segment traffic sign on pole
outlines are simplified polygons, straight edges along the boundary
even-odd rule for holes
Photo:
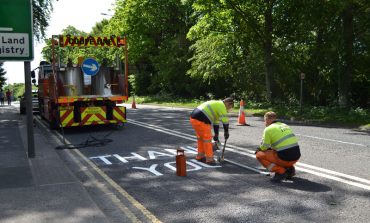
[[[1,0],[0,9],[0,13],[1,17],[0,22],[0,60],[5,61],[9,60],[16,61],[29,61],[33,60],[33,35],[32,30],[33,26],[32,11],[32,7],[31,0]]]

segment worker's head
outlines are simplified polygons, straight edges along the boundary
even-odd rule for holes
[[[234,105],[234,101],[233,98],[227,97],[229,98],[224,99],[223,101],[225,105],[228,112],[232,109]]]
[[[276,117],[277,117],[275,112],[271,111],[267,112],[266,112],[264,116],[264,122],[266,127],[267,127],[272,124],[272,121],[273,123],[276,119]]]

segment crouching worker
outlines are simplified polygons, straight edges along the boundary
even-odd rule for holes
[[[294,165],[298,160],[301,156],[297,138],[294,134],[289,126],[283,123],[276,121],[276,114],[271,111],[264,114],[264,122],[266,127],[264,130],[261,146],[257,150],[255,154],[258,161],[266,168],[271,172],[275,173],[274,177],[270,180],[273,182],[280,182],[285,179],[290,180],[295,174],[295,170]]]
[[[223,124],[224,132],[224,136],[225,140],[229,138],[229,120],[227,116],[228,111],[233,108],[233,98],[227,98],[223,100],[214,100],[208,101],[200,105],[194,109],[190,116],[190,121],[192,126],[195,131],[197,138],[198,152],[196,158],[199,161],[204,162],[209,165],[216,165],[216,161],[213,159],[212,136],[212,126],[213,124],[214,134],[213,139],[218,142],[219,126],[220,119]]]

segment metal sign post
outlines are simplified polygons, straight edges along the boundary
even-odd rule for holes
[[[32,30],[33,26],[32,11],[32,5],[31,0],[1,0],[0,7],[0,13],[1,17],[0,22],[0,61],[28,61],[24,62],[25,82],[26,109],[27,119],[27,127],[28,157],[31,158],[35,157],[34,137],[33,130],[32,98],[31,94],[32,90],[31,81],[31,69],[29,61],[33,60],[33,35]]]
[[[26,110],[27,128],[27,132],[28,152],[28,157],[30,158],[34,158],[35,156],[34,136],[33,125],[33,119],[32,100],[32,96],[31,91],[32,93],[31,74],[31,66],[30,62],[24,62],[25,82],[25,92],[29,92],[25,94],[26,98]]]

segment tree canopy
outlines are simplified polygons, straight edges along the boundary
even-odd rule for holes
[[[4,68],[3,69],[3,64],[4,63],[0,62],[0,89],[3,89],[3,87],[6,83],[6,79],[5,76],[6,72]]]
[[[49,25],[50,16],[53,9],[53,1],[55,0],[32,0],[33,18],[33,33],[36,39],[40,40],[46,37],[45,34],[46,29]]]
[[[353,106],[370,107],[370,69],[368,65],[370,61],[370,2],[365,0],[306,0],[302,1],[286,0],[267,0],[263,1],[239,0],[116,0],[114,15],[108,20],[104,20],[97,24],[88,35],[108,35],[127,36],[129,53],[131,92],[139,95],[152,94],[166,94],[185,97],[197,97],[220,98],[233,95],[237,98],[274,103],[298,103],[300,95],[300,76],[304,73],[303,88],[305,102],[315,106],[337,106],[346,107]],[[114,62],[116,50],[92,49],[69,52],[74,58],[77,54],[94,55],[98,59],[107,58]],[[79,31],[67,28],[64,33],[71,34]],[[122,60],[125,54],[118,51]]]

